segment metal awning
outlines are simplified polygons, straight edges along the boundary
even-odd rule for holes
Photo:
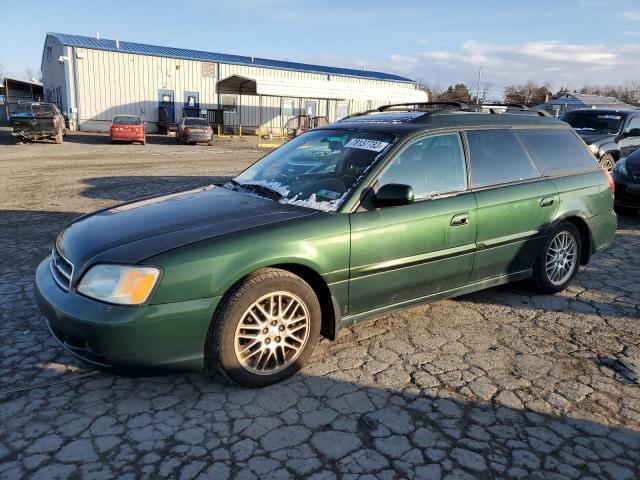
[[[399,86],[384,86],[342,82],[338,80],[312,80],[304,79],[232,75],[217,82],[217,89],[220,94],[245,95],[259,95],[283,97],[325,99],[342,100],[346,99],[383,101],[390,103],[395,103],[417,101],[427,101],[427,95],[425,91]]]

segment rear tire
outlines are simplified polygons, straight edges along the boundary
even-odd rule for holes
[[[581,239],[578,231],[572,223],[564,221],[559,223],[545,241],[534,266],[534,274],[530,282],[533,288],[541,293],[554,294],[566,289],[575,277],[579,269],[581,254]]]
[[[603,169],[610,173],[612,172],[615,164],[615,160],[612,154],[608,153],[607,152],[598,162],[602,169]]]
[[[224,297],[211,324],[205,349],[208,370],[222,373],[226,378],[247,387],[261,387],[279,382],[292,376],[300,370],[311,355],[319,337],[321,324],[321,308],[317,297],[312,288],[299,277],[285,270],[266,268],[252,273],[233,287]]]
[[[63,142],[63,135],[61,129],[54,138],[55,143],[58,144],[62,144]]]

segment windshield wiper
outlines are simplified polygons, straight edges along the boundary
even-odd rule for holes
[[[285,195],[275,190],[261,184],[245,183],[240,183],[234,180],[230,181],[238,187],[246,189],[262,195],[269,198],[273,199],[278,200],[282,199]]]

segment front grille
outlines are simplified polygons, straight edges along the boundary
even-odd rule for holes
[[[53,247],[51,257],[51,263],[50,261],[52,275],[57,284],[66,291],[68,291],[70,287],[73,270],[73,264],[70,262],[60,254],[55,246]]]

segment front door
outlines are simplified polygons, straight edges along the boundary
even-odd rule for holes
[[[174,91],[170,90],[159,90],[159,107],[164,108],[165,112],[165,116],[167,123],[175,123]]]
[[[477,251],[475,256],[471,282],[523,271],[531,268],[547,232],[558,209],[559,195],[553,183],[549,180],[542,178],[512,130],[467,131],[472,185],[477,203]]]
[[[640,147],[640,116],[636,116],[631,118],[623,133],[624,137],[619,141],[620,155],[621,158],[627,156]]]
[[[415,202],[409,205],[374,209],[351,214],[352,239],[349,296],[349,313],[354,314],[427,296],[466,285],[472,268],[476,230],[476,205],[474,195],[467,191],[465,158],[460,135],[455,133],[422,137],[412,142],[399,152],[376,181],[379,186],[392,183],[410,185],[414,190]]]

